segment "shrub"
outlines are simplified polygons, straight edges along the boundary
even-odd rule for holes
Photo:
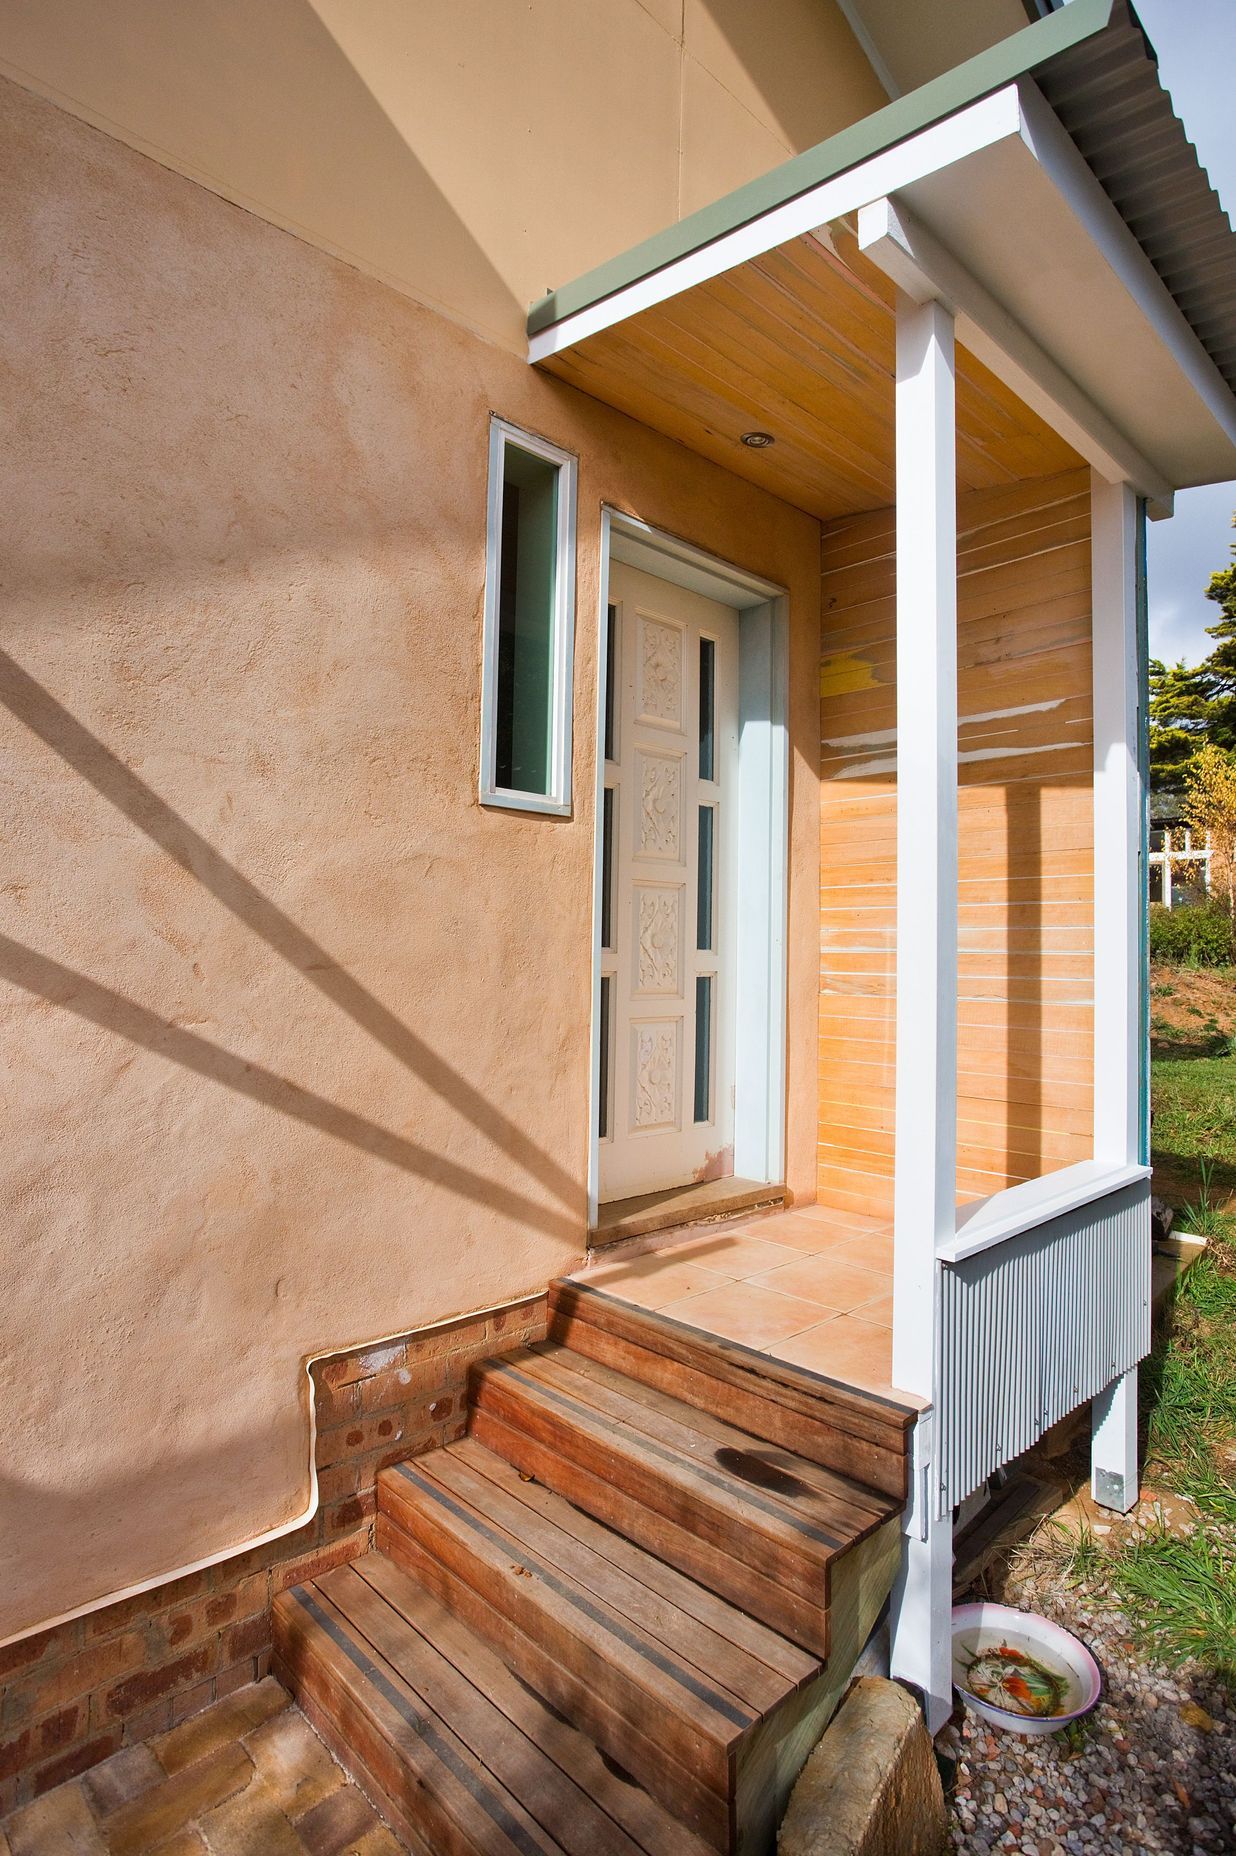
[[[1178,965],[1194,967],[1231,965],[1233,952],[1232,920],[1222,908],[1212,903],[1202,906],[1186,906],[1169,910],[1161,904],[1152,904],[1150,910],[1149,944],[1152,958]]]

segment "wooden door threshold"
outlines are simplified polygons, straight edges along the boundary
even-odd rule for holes
[[[589,1233],[590,1248],[602,1248],[632,1238],[679,1226],[727,1218],[757,1209],[773,1209],[785,1205],[785,1187],[738,1178],[730,1177],[699,1183],[693,1183],[600,1204],[596,1226]]]

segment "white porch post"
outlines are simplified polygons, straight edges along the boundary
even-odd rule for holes
[[[1094,1086],[1094,1158],[1118,1164],[1142,1161],[1141,1108],[1142,1069],[1141,1026],[1142,792],[1138,759],[1139,719],[1139,645],[1137,618],[1137,499],[1129,484],[1108,482],[1091,472],[1093,614],[1095,1043]],[[1112,1381],[1092,1404],[1092,1493],[1097,1503],[1123,1512],[1133,1507],[1138,1495],[1137,1430],[1137,1366]],[[1165,894],[1170,892],[1170,858],[1165,859]]]
[[[918,302],[899,292],[897,312],[896,391],[897,878],[895,1206],[893,1384],[928,1401],[932,1408],[916,1426],[914,1472],[900,1575],[892,1605],[892,1673],[922,1692],[931,1732],[937,1732],[951,1710],[952,1515],[940,1512],[940,1478],[932,1447],[938,1384],[939,1308],[937,1245],[956,1233],[957,772],[956,507],[954,337],[952,314],[938,301]]]

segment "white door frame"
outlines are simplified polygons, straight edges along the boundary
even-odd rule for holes
[[[611,557],[734,608],[739,618],[738,895],[736,990],[734,1169],[738,1177],[781,1184],[785,1166],[786,984],[789,820],[788,683],[788,599],[785,589],[735,567],[608,505],[602,507],[600,595],[598,607],[592,990],[589,1089],[588,1224],[596,1226],[599,1200],[598,1076],[600,1033],[601,905],[606,639]]]

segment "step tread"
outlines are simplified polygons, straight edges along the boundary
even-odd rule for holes
[[[391,1785],[395,1818],[407,1814],[433,1848],[504,1856],[701,1856],[705,1846],[635,1783],[607,1765],[595,1746],[513,1675],[487,1645],[388,1558],[376,1552],[280,1596],[276,1602],[277,1638],[284,1659],[295,1655],[303,1679],[313,1686],[313,1669],[331,1687],[333,1720],[348,1719],[350,1732],[368,1743],[356,1749],[374,1782],[386,1789],[392,1773],[406,1775],[406,1785]]]
[[[838,1551],[864,1537],[900,1509],[896,1501],[843,1474],[760,1439],[723,1419],[558,1343],[545,1340],[525,1350],[541,1363],[539,1370],[565,1386],[564,1372],[585,1383],[587,1389],[571,1388],[628,1427],[748,1485],[755,1496],[766,1497],[792,1514],[809,1515],[838,1536]],[[727,1452],[726,1460],[718,1465],[718,1450]]]
[[[740,1692],[741,1655],[680,1612],[668,1643],[637,1601],[636,1581],[559,1527],[521,1505],[448,1447],[382,1472],[384,1505],[397,1521],[401,1518],[400,1497],[430,1508],[436,1526],[463,1540],[476,1563],[495,1580],[515,1589],[515,1596],[596,1657],[647,1705],[673,1712],[697,1741],[718,1750],[730,1748],[768,1709]]]
[[[451,1452],[512,1492],[518,1499],[609,1562],[633,1576],[642,1586],[668,1600],[770,1671],[781,1692],[799,1686],[817,1672],[820,1660],[618,1532],[596,1520],[540,1482],[522,1475],[510,1462],[470,1438],[449,1446]]]
[[[803,1458],[837,1470],[857,1484],[903,1502],[908,1492],[910,1433],[919,1414],[911,1405],[770,1357],[571,1279],[559,1279],[549,1286],[550,1339],[708,1413],[724,1408],[730,1421],[752,1435],[769,1440]]]
[[[645,1309],[575,1278],[558,1278],[549,1287],[550,1308],[592,1310],[606,1318],[622,1315],[648,1339],[658,1335],[665,1346],[700,1346],[714,1360],[759,1383],[766,1393],[775,1389],[805,1406],[816,1400],[842,1405],[866,1425],[902,1434],[911,1429],[919,1413],[911,1402],[859,1387],[711,1333],[660,1311]]]
[[[570,1428],[572,1443],[582,1441],[613,1478],[643,1489],[645,1505],[685,1507],[722,1548],[730,1550],[735,1540],[759,1541],[781,1578],[804,1596],[825,1597],[830,1563],[896,1511],[892,1504],[857,1506],[840,1500],[835,1490],[821,1490],[804,1479],[795,1479],[793,1495],[753,1485],[750,1476],[716,1461],[716,1448],[705,1430],[688,1422],[693,1409],[684,1405],[679,1414],[660,1410],[642,1397],[642,1384],[613,1372],[607,1383],[564,1365],[565,1349],[555,1346],[549,1353],[522,1347],[474,1367],[475,1404],[507,1401],[507,1409],[526,1415],[538,1407],[551,1425]],[[727,1442],[749,1470],[758,1460],[759,1440],[727,1426]]]

